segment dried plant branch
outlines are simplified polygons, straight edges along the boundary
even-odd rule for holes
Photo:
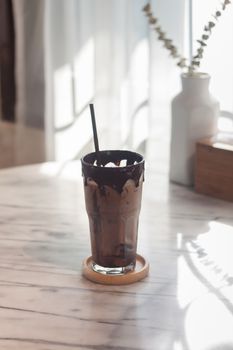
[[[212,30],[216,25],[220,16],[222,15],[222,13],[231,2],[230,0],[224,0],[221,4],[221,9],[217,9],[212,16],[213,20],[208,21],[207,25],[204,26],[203,31],[204,31],[200,39],[197,40],[198,45],[199,44],[196,52],[191,59],[191,62],[187,63],[187,59],[181,55],[171,39],[167,38],[166,33],[162,29],[162,28],[159,24],[158,18],[154,17],[152,9],[150,3],[148,3],[142,8],[148,18],[148,22],[156,33],[159,40],[163,41],[165,48],[170,51],[171,56],[177,60],[177,65],[181,68],[187,69],[189,73],[193,73],[200,65],[200,62],[203,57],[204,51],[207,45],[207,42],[212,34]]]
[[[179,53],[177,47],[174,45],[172,40],[167,37],[165,32],[164,32],[159,24],[158,18],[154,17],[151,7],[150,3],[149,3],[144,6],[143,10],[148,18],[148,21],[151,26],[156,33],[159,40],[163,41],[164,45],[165,48],[170,51],[170,55],[176,59],[177,61],[177,65],[181,68],[188,68],[187,64],[186,63],[187,60]]]

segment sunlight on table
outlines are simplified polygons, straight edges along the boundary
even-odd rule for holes
[[[177,238],[178,248],[182,249],[178,261],[178,284],[177,296],[179,304],[185,315],[184,320],[186,339],[190,350],[212,350],[217,349],[220,344],[233,345],[233,257],[232,253],[233,249],[233,227],[219,222],[211,221],[209,224],[209,231],[205,233],[198,235],[197,239],[188,241],[183,241],[181,232],[177,234]],[[183,349],[182,345],[177,343],[174,347],[174,350],[179,350]]]
[[[59,177],[66,180],[74,180],[79,182],[82,181],[81,166],[81,162],[79,161],[67,161],[65,162],[53,162],[43,163],[40,167],[40,168],[39,172],[43,175],[45,175],[49,177]]]

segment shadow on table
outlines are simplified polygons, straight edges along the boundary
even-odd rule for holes
[[[177,307],[176,328],[176,337],[173,344],[174,350],[218,350],[226,350],[233,349],[233,267],[233,235],[232,204],[203,196],[195,196],[189,199],[188,190],[184,190],[181,202],[177,198],[171,199],[169,213],[171,242],[175,237],[176,243],[176,281],[177,285],[176,298]]]

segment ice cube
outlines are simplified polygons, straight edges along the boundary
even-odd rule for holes
[[[127,165],[127,161],[128,160],[125,159],[121,160],[120,165],[120,167],[125,167]]]
[[[106,164],[105,167],[117,167],[114,163],[110,162]]]

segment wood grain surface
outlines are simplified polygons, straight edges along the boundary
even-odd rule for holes
[[[232,260],[233,238],[233,204],[196,194],[193,190],[175,185],[169,185],[167,174],[147,165],[146,180],[144,188],[139,231],[138,253],[146,257],[150,264],[150,274],[146,279],[130,285],[122,286],[107,286],[93,283],[85,279],[81,273],[83,259],[90,255],[90,247],[88,223],[85,209],[81,171],[78,163],[64,164],[51,163],[0,170],[0,349],[51,350],[89,349],[96,350],[226,350],[233,349],[233,266]]]

